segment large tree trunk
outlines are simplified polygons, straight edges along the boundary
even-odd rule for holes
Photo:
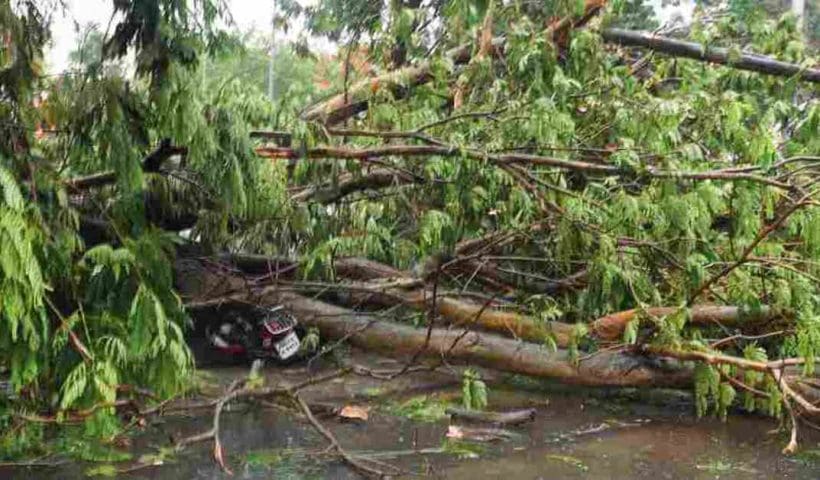
[[[496,332],[509,337],[541,343],[550,335],[559,347],[568,347],[572,342],[574,325],[557,321],[543,322],[516,311],[493,308],[486,305],[451,297],[440,295],[433,301],[432,289],[407,273],[379,263],[356,257],[338,258],[334,263],[336,274],[349,281],[338,284],[341,293],[336,300],[346,305],[365,305],[386,307],[402,304],[412,308],[425,311],[435,307],[437,314],[449,324]],[[235,272],[222,269],[215,271],[195,257],[177,260],[178,279],[185,279],[180,288],[184,295],[206,301],[198,302],[201,306],[214,305],[227,301],[242,300],[251,294],[265,297],[277,291],[277,285],[255,288]],[[689,323],[702,327],[709,326],[746,329],[785,316],[784,312],[764,306],[754,310],[733,306],[700,305],[689,308]],[[588,324],[590,336],[601,341],[619,341],[629,323],[643,315],[653,318],[663,317],[677,312],[679,307],[656,307],[643,310],[633,309],[604,316]],[[286,260],[254,255],[224,255],[216,258],[227,264],[235,266],[248,273],[280,272],[275,276],[282,280],[294,277],[296,264]],[[320,283],[315,288],[327,291],[327,286]]]
[[[232,275],[215,275],[207,271],[198,259],[180,259],[176,265],[177,288],[188,302],[189,310],[195,315],[199,312],[217,308],[223,303],[246,302],[262,305],[285,304],[303,325],[317,327],[325,339],[345,339],[355,346],[400,358],[411,356],[423,349],[422,357],[468,363],[509,372],[544,378],[552,378],[568,383],[595,386],[637,386],[682,387],[691,383],[691,371],[677,363],[621,353],[601,352],[581,360],[577,366],[571,362],[566,351],[551,352],[542,344],[529,343],[501,337],[493,334],[470,331],[471,325],[466,325],[462,328],[432,328],[428,339],[428,330],[379,320],[368,314],[363,314],[290,292],[285,292],[275,286],[258,289],[247,288],[242,278]]]
[[[373,314],[361,313],[289,292],[276,285],[259,288],[249,287],[241,276],[231,273],[216,275],[204,268],[200,259],[179,259],[176,264],[177,288],[187,302],[188,309],[194,316],[221,308],[221,304],[235,302],[262,305],[284,304],[305,326],[318,328],[324,340],[343,340],[364,349],[399,358],[423,358],[476,365],[507,372],[554,380],[570,384],[605,387],[659,387],[686,388],[692,386],[693,376],[690,360],[720,363],[724,360],[743,365],[754,363],[760,369],[774,368],[769,363],[748,361],[727,356],[642,346],[636,349],[604,350],[572,359],[568,350],[551,351],[541,343],[529,343],[471,329],[481,323],[444,328],[417,328],[382,320]],[[749,312],[733,307],[702,306],[692,309],[690,318],[707,323],[718,321],[729,323],[772,317],[772,311],[765,308],[757,312]],[[592,334],[612,335],[635,316],[635,310],[600,318],[590,326]],[[819,396],[814,382],[800,384],[798,363],[785,363],[778,367],[785,375],[785,380],[813,401]],[[649,309],[650,314],[661,315],[675,312],[673,308]],[[445,308],[463,308],[457,304],[444,301]],[[373,273],[373,265],[365,265],[366,276]]]
[[[553,352],[541,345],[504,338],[492,334],[456,329],[433,328],[427,342],[427,330],[389,322],[376,320],[370,315],[356,313],[349,310],[296,294],[268,289],[257,295],[250,295],[244,300],[263,305],[283,304],[306,326],[318,328],[325,339],[345,339],[354,346],[398,358],[410,358],[420,351],[422,357],[472,364],[507,372],[557,380],[566,383],[591,386],[640,387],[685,387],[691,384],[692,375],[691,370],[674,361],[667,361],[622,353],[602,352],[581,360],[576,367],[565,350]]]

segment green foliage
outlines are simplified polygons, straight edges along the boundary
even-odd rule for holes
[[[462,387],[462,404],[466,410],[482,410],[487,407],[488,399],[488,390],[486,384],[482,381],[479,373],[472,369],[466,369],[463,374]]]
[[[43,424],[14,422],[10,416],[0,416],[0,451],[0,459],[5,460],[12,460],[25,455],[38,455],[43,453],[44,449],[44,428]],[[0,409],[6,406],[0,403]]]
[[[448,438],[445,438],[442,443],[441,449],[445,453],[460,459],[476,459],[487,452],[487,445],[475,442],[471,442]]]
[[[635,344],[637,341],[638,328],[640,324],[639,320],[633,319],[627,323],[624,329],[623,338],[624,343],[629,344]]]
[[[722,420],[726,420],[729,407],[731,406],[734,401],[736,396],[736,392],[733,386],[728,383],[721,383],[719,387],[716,406],[718,414]]]
[[[332,278],[335,258],[358,255],[406,268],[427,256],[451,253],[461,241],[501,232],[516,235],[487,264],[499,274],[498,291],[528,292],[532,311],[545,325],[545,344],[557,347],[546,321],[576,321],[567,350],[573,364],[590,345],[587,321],[605,314],[648,306],[688,305],[692,294],[728,266],[745,260],[696,300],[752,307],[766,305],[794,313],[795,332],[757,345],[744,344],[729,353],[756,360],[790,354],[805,357],[805,374],[813,373],[820,342],[820,297],[817,293],[820,215],[809,202],[741,259],[741,255],[782,210],[791,192],[755,180],[685,179],[680,173],[753,171],[767,179],[812,181],[812,164],[780,163],[785,157],[816,156],[820,148],[820,109],[815,87],[797,81],[660,55],[649,56],[643,68],[629,50],[605,48],[594,23],[555,38],[543,32],[559,18],[579,14],[580,1],[504,2],[497,0],[410,2],[327,0],[309,6],[281,0],[281,27],[304,20],[309,33],[339,42],[342,54],[332,60],[311,58],[301,39],[295,49],[280,49],[275,62],[277,96],[272,104],[265,96],[267,47],[251,36],[225,35],[220,1],[134,0],[113,2],[118,14],[107,37],[90,31],[73,59],[82,70],[71,76],[43,76],[41,58],[47,35],[48,1],[0,2],[0,242],[0,368],[9,371],[16,398],[0,402],[0,426],[19,432],[19,449],[3,439],[4,456],[35,446],[39,430],[20,431],[11,414],[20,409],[64,415],[118,398],[117,384],[149,387],[164,398],[184,390],[194,366],[183,338],[188,319],[174,288],[172,265],[181,230],[205,252],[221,250],[275,254],[299,259],[303,276]],[[263,142],[249,137],[254,129],[283,129],[294,134],[290,144],[298,153],[322,144],[340,148],[368,148],[421,140],[333,135],[331,129],[301,120],[302,108],[324,94],[324,84],[370,108],[346,121],[348,129],[421,132],[454,149],[447,155],[426,157],[398,155],[375,159],[262,159],[253,152]],[[806,65],[816,62],[790,17],[772,21],[749,2],[732,2],[728,16],[695,20],[688,40],[763,54]],[[627,325],[622,340],[631,345],[650,326],[655,344],[700,351],[712,332],[691,327],[687,307],[663,318],[638,317]],[[695,390],[699,416],[713,410],[722,417],[739,398],[715,366],[697,365]],[[473,46],[486,17],[495,36],[505,37],[504,57],[457,64],[445,53],[460,45]],[[315,195],[303,201],[293,198],[368,176],[376,168],[397,172],[396,184],[352,192],[328,203]],[[643,2],[615,1],[604,12],[603,25],[651,28]],[[767,402],[743,392],[743,406],[780,416],[781,394],[769,377],[743,371],[744,382],[771,395]],[[82,427],[90,437],[110,434],[119,428],[112,408],[100,408]],[[164,138],[188,151],[147,172],[141,162]],[[65,186],[69,178],[111,171],[115,182],[78,193]],[[387,86],[370,82],[364,92],[351,90],[356,81],[401,65],[412,65]],[[478,377],[465,377],[464,405],[480,409],[487,390]],[[618,172],[590,174],[551,166],[560,160],[615,167]],[[461,272],[441,280],[463,290],[479,281]],[[417,400],[400,411],[438,413],[441,405]],[[585,289],[565,288],[552,280],[582,273]],[[548,156],[548,164],[520,162],[502,156],[509,153]],[[454,81],[465,88],[464,104],[456,109],[451,101]],[[136,61],[136,75],[121,66],[131,54]],[[96,237],[88,229],[101,222],[111,228]],[[423,86],[413,73],[429,64]]]
[[[417,396],[402,402],[391,403],[385,407],[387,412],[391,414],[408,418],[415,421],[430,422],[436,422],[447,417],[446,409],[449,405],[446,401],[435,396]]]
[[[0,165],[0,188],[2,195],[0,202],[0,242],[7,246],[0,253],[0,299],[0,362],[7,363],[12,373],[12,384],[16,390],[35,379],[40,374],[43,346],[49,336],[50,327],[45,310],[45,297],[47,286],[43,277],[37,252],[42,247],[43,235],[37,227],[36,213],[28,208],[15,180],[9,171]]]
[[[644,0],[617,0],[612,2],[612,7],[613,25],[622,28],[640,30],[655,30],[659,25],[652,7]]]
[[[319,330],[314,327],[310,327],[304,337],[301,340],[300,348],[302,352],[307,353],[314,353],[319,350],[320,344],[321,339]]]
[[[700,417],[708,413],[710,400],[716,403],[720,393],[720,379],[719,374],[715,367],[706,364],[698,363],[695,368],[694,379],[694,387],[697,415]]]
[[[217,4],[208,1],[189,6],[185,2],[142,0],[114,3],[121,14],[109,39],[91,30],[72,59],[84,70],[61,77],[41,77],[42,50],[46,40],[50,3],[34,1],[10,2],[0,0],[0,161],[0,240],[5,245],[0,256],[0,371],[9,372],[13,397],[0,397],[0,420],[16,437],[3,437],[1,455],[6,457],[35,452],[42,435],[14,419],[13,412],[24,408],[28,413],[55,412],[59,421],[78,409],[95,409],[81,428],[84,440],[72,446],[80,458],[98,460],[96,440],[120,431],[113,407],[99,407],[119,399],[122,384],[148,388],[164,399],[185,389],[194,365],[183,334],[189,320],[174,289],[173,268],[177,236],[152,227],[144,198],[157,196],[174,205],[171,182],[143,173],[142,160],[161,138],[171,138],[174,144],[198,144],[187,156],[206,191],[217,192],[228,202],[211,207],[223,216],[250,217],[275,197],[265,188],[259,196],[245,192],[268,170],[251,152],[247,123],[260,117],[258,106],[244,105],[231,92],[213,96],[193,87],[200,57],[225,41],[214,26]],[[112,171],[113,184],[79,194],[65,187],[66,178]],[[111,238],[84,238],[80,223],[101,220],[111,226]],[[130,79],[115,60],[129,52],[136,54],[138,74]],[[213,169],[216,158],[227,161],[232,168]]]
[[[435,210],[429,210],[421,220],[420,225],[419,239],[420,251],[421,255],[428,255],[436,253],[442,250],[451,248],[456,238],[454,233],[455,229],[452,218],[446,213]]]
[[[762,348],[753,343],[746,346],[743,351],[744,358],[755,361],[768,361],[766,351]],[[751,370],[747,370],[743,372],[743,382],[747,385],[753,388],[759,388],[764,383],[765,377],[763,373]],[[758,404],[761,400],[756,398],[752,392],[748,391],[744,391],[743,398],[744,408],[748,411],[753,412],[758,408]]]
[[[580,361],[579,348],[582,340],[586,337],[589,332],[589,327],[583,323],[575,323],[571,332],[567,349],[567,354],[568,360],[577,367]]]

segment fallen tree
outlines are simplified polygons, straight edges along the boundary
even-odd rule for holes
[[[272,287],[238,292],[215,303],[211,301],[192,301],[187,305],[195,312],[216,308],[225,303],[247,302],[259,305],[284,305],[306,325],[318,328],[325,338],[344,341],[363,349],[414,362],[423,357],[445,363],[465,363],[577,385],[604,387],[659,387],[682,388],[693,386],[698,380],[688,361],[704,362],[712,365],[733,367],[739,370],[721,373],[728,381],[755,396],[770,398],[771,394],[746,383],[749,377],[745,372],[760,372],[779,389],[792,420],[792,437],[783,452],[793,453],[797,447],[797,424],[790,402],[794,402],[810,415],[819,411],[807,398],[818,398],[816,387],[794,368],[803,364],[805,360],[798,358],[769,361],[750,360],[712,352],[645,345],[608,351],[604,350],[579,358],[577,353],[564,350],[552,351],[543,345],[517,341],[471,330],[468,325],[461,329],[434,328],[431,324],[426,330],[379,320],[371,314],[362,314]],[[692,315],[707,321],[738,316],[737,309],[704,307]],[[188,291],[188,296],[196,296],[196,291]],[[672,308],[658,311],[673,313]]]
[[[346,338],[352,344],[364,349],[377,351],[401,358],[409,358],[419,351],[428,358],[474,364],[509,372],[556,380],[572,384],[595,386],[629,386],[682,387],[691,383],[691,371],[671,366],[667,368],[649,359],[617,353],[604,352],[579,362],[577,366],[573,364],[566,351],[551,352],[544,346],[511,340],[467,330],[433,328],[429,336],[425,330],[373,320],[337,307],[293,294],[282,293],[269,297],[272,303],[283,303],[308,325],[316,326],[329,338]],[[268,303],[264,295],[256,301]]]
[[[538,321],[530,316],[512,310],[501,310],[491,306],[444,294],[434,298],[433,288],[422,279],[380,263],[358,258],[341,258],[334,261],[335,272],[341,282],[334,284],[290,282],[299,266],[294,263],[259,255],[232,255],[221,257],[245,273],[269,273],[264,277],[266,284],[274,280],[274,276],[280,274],[281,282],[275,282],[283,289],[297,287],[320,290],[330,289],[345,292],[346,303],[353,305],[376,305],[384,307],[402,304],[424,312],[434,308],[443,320],[453,325],[490,331],[540,344],[550,337],[559,346],[565,348],[572,343],[575,324],[558,321]],[[766,306],[757,308],[711,305],[696,305],[691,307],[654,307],[626,310],[583,323],[588,326],[590,338],[605,342],[621,341],[630,322],[645,323],[662,322],[663,317],[679,314],[686,316],[687,324],[696,327],[714,327],[725,331],[747,331],[764,328],[766,323],[781,319],[788,323],[790,313]],[[208,268],[197,260],[182,260],[187,266],[178,265],[179,277],[194,277],[200,282],[212,277],[211,286],[181,287],[197,297],[203,297],[201,291],[207,291],[210,299],[197,305],[201,307],[237,300],[245,295],[242,290],[248,283],[237,278],[235,270],[220,276],[218,272],[204,273],[198,269]],[[278,286],[263,286],[265,292],[274,291]]]
[[[352,311],[293,293],[281,292],[274,288],[234,295],[222,300],[222,304],[241,301],[264,305],[284,304],[305,325],[319,328],[326,339],[343,339],[362,349],[380,352],[393,357],[408,359],[418,353],[425,358],[479,365],[503,371],[551,379],[572,384],[593,386],[684,387],[691,384],[691,370],[674,365],[665,365],[649,358],[627,354],[602,352],[574,364],[566,351],[551,352],[545,346],[512,340],[464,329],[448,329],[434,328],[429,331],[374,319],[366,314],[358,314]],[[187,306],[195,311],[218,307],[214,302],[192,302]]]
[[[748,45],[810,64],[798,33],[788,25],[757,19],[740,33],[729,21],[713,25],[714,41],[741,49],[697,51],[683,39],[657,39],[611,29],[620,12],[606,12],[599,25],[591,23],[606,2],[521,2],[423,2],[409,11],[397,10],[405,2],[329,1],[287,15],[339,20],[332,36],[353,40],[340,48],[345,74],[328,80],[339,89],[298,116],[297,108],[316,98],[289,88],[275,102],[207,62],[220,36],[210,29],[209,7],[191,16],[172,0],[144,0],[145,11],[121,1],[99,65],[53,81],[38,74],[46,27],[33,0],[27,13],[0,1],[0,16],[13,24],[2,50],[9,53],[0,71],[0,158],[0,257],[0,373],[14,394],[0,402],[1,446],[43,437],[38,425],[91,419],[114,429],[124,409],[154,401],[158,406],[186,388],[195,365],[185,337],[190,314],[234,302],[283,302],[325,337],[405,358],[409,370],[420,360],[469,363],[581,385],[693,388],[699,415],[712,410],[722,415],[735,406],[791,416],[795,443],[798,416],[818,414],[812,397],[815,353],[820,352],[818,146],[815,72],[742,53]],[[213,404],[215,423],[201,438],[214,441],[217,462],[219,411],[230,402],[276,395],[300,404],[295,391],[258,389],[240,381]],[[795,77],[749,82],[733,73],[736,66]],[[105,68],[130,50],[137,56],[137,74]],[[727,68],[680,68],[677,54],[725,64]],[[634,51],[610,47],[617,41],[660,53],[633,60]],[[335,439],[327,437],[337,455],[353,464]],[[313,71],[299,82],[313,85]]]

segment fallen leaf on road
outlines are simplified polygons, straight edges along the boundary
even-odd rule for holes
[[[347,405],[342,408],[339,413],[339,417],[350,419],[359,419],[357,420],[367,421],[369,417],[369,407],[363,407],[359,406]]]

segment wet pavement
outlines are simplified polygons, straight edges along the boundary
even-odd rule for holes
[[[489,386],[489,409],[501,411],[519,408],[536,408],[535,421],[506,429],[500,440],[485,442],[448,439],[449,418],[442,413],[445,406],[459,403],[461,370],[444,368],[440,371],[408,373],[390,381],[353,375],[309,387],[302,395],[349,453],[396,466],[406,472],[398,478],[427,477],[453,479],[613,479],[630,478],[663,479],[820,479],[820,438],[803,429],[800,455],[788,458],[780,452],[786,441],[785,431],[773,432],[779,422],[767,417],[744,414],[731,415],[726,423],[713,418],[696,419],[687,395],[667,393],[585,391],[482,372]],[[211,444],[203,443],[163,459],[164,464],[118,474],[116,478],[173,479],[269,479],[360,478],[358,474],[323,452],[327,442],[306,422],[294,415],[283,405],[234,405],[223,415],[221,438],[233,477],[227,475],[211,460]],[[144,454],[155,454],[171,444],[171,440],[209,429],[212,412],[200,411],[181,416],[170,416],[152,421],[129,447],[135,460]],[[72,462],[55,469],[0,469],[0,479],[84,479],[95,465]],[[204,371],[211,393],[216,393],[233,379],[246,374],[246,367],[215,367]],[[265,384],[296,383],[310,376],[304,367],[280,368],[269,367],[264,369]],[[396,369],[402,364],[361,353],[352,354],[355,361],[375,369]],[[369,414],[366,421],[345,419],[332,412],[346,406],[362,407]]]

